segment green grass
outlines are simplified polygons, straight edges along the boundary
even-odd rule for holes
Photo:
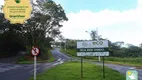
[[[33,64],[35,62],[33,61],[19,61],[16,63],[21,64]],[[43,60],[41,61],[37,61],[37,63],[42,63],[49,62],[53,62],[53,60]]]
[[[141,66],[142,62],[142,57],[136,58],[126,58],[112,57],[105,57],[105,62],[115,64],[125,65],[134,66],[140,68],[142,68],[142,64]],[[67,48],[66,53],[65,50],[61,49],[61,52],[63,52],[70,55],[76,57],[78,56],[76,56],[77,54],[76,49],[68,49]],[[98,61],[98,57],[83,57],[86,59],[93,61]],[[102,61],[102,56],[101,59]]]
[[[76,51],[75,49],[68,49],[65,51],[64,49],[60,49],[60,51],[68,55],[73,57],[77,56]]]
[[[35,62],[33,61],[26,60],[24,56],[20,57],[19,60],[15,63],[22,64],[33,64]],[[38,63],[51,62],[55,61],[55,60],[53,56],[50,51],[49,49],[48,52],[49,57],[50,55],[49,60],[37,60],[37,64]]]
[[[67,62],[69,63],[65,63],[52,68],[48,70],[41,74],[37,75],[37,80],[81,80],[80,77],[80,63],[78,62]],[[102,77],[102,67],[95,65],[96,64],[83,63],[84,66],[82,67],[84,67],[83,72],[84,72],[84,76],[83,80],[121,80],[125,80],[125,76],[121,74],[117,71],[110,69],[106,67],[105,68],[106,72],[105,70],[106,78],[104,79]],[[33,76],[32,78],[29,80],[33,80]]]

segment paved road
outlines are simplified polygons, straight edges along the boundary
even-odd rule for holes
[[[0,63],[0,80],[28,80],[32,75],[33,77],[33,64],[20,64],[6,63]],[[59,52],[59,49],[56,49],[52,51],[53,57],[54,55],[57,61],[50,63],[43,63],[37,64],[37,73],[41,73],[42,72],[46,69],[48,69],[55,66],[56,65],[60,64],[69,59],[69,57]]]
[[[61,60],[59,59],[66,61],[71,59],[71,57],[69,57],[66,55],[60,52],[59,48],[56,48],[56,49],[52,51],[53,55],[56,59]]]
[[[137,69],[134,67],[129,66],[125,66],[113,64],[105,64],[106,67],[107,65],[107,67],[112,69],[115,70],[119,71],[120,73],[126,75],[127,70],[129,70],[134,69],[138,71],[139,79],[140,80],[142,80],[142,69]],[[97,62],[90,62],[94,64],[101,65],[102,66],[104,64]]]
[[[140,80],[142,80],[142,69],[137,69],[133,67],[127,66],[118,65],[112,64],[105,64],[105,66],[106,66],[115,70],[116,70],[125,75],[127,70],[134,69],[138,71],[139,79]]]

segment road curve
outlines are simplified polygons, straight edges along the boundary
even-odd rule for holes
[[[52,50],[52,53],[55,59],[57,60],[61,60],[66,61],[71,59],[71,57],[69,57],[66,55],[62,53],[61,53],[59,48],[54,48],[56,49]]]
[[[33,64],[20,64],[6,63],[0,63],[0,80],[29,80],[30,77],[33,76]],[[68,56],[64,55],[65,54],[59,52],[59,49],[56,49],[52,50],[53,57],[54,56],[57,60],[55,62],[47,63],[41,63],[37,64],[37,73],[41,73],[46,70],[59,64],[62,64],[65,60],[66,62],[69,58]]]

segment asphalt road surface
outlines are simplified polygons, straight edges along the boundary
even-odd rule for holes
[[[0,80],[29,80],[30,77],[33,76],[33,64],[20,64],[6,63],[0,63]],[[56,50],[52,50],[52,52],[53,56],[57,59],[56,60],[55,62],[47,63],[43,63],[37,64],[37,73],[41,73],[42,72],[46,69],[48,69],[55,66],[59,64],[62,64],[63,62],[68,60],[69,59],[71,58],[59,52],[59,49],[54,49]]]
[[[57,48],[53,50],[52,53],[54,57],[58,60],[60,59],[66,61],[71,59],[71,57],[68,57],[68,56],[64,54],[59,51],[59,48]]]
[[[142,69],[136,69],[135,67],[127,66],[120,65],[114,64],[106,64],[105,62],[105,66],[114,70],[118,71],[122,74],[126,76],[127,69],[128,70],[137,70],[138,72],[138,77],[139,79],[137,80],[142,80]],[[90,62],[90,63],[103,66],[103,63],[101,62]],[[90,61],[85,61],[88,62]]]

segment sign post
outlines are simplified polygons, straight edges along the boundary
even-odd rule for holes
[[[103,78],[105,78],[105,72],[104,61],[104,55],[103,57]]]
[[[34,57],[34,80],[36,80],[36,64],[37,62],[36,59],[37,61],[36,57],[39,53],[39,49],[37,47],[33,47],[31,51],[31,52]]]
[[[83,77],[83,63],[82,59],[83,61],[82,57],[85,56],[103,56],[103,72],[102,70],[103,74],[103,78],[105,78],[105,74],[104,63],[104,56],[109,56],[108,44],[108,40],[96,40],[98,41],[94,40],[96,41],[78,41],[77,44],[77,56],[81,56],[81,80]]]
[[[34,80],[36,80],[36,56],[34,56]]]
[[[81,55],[81,80],[83,80],[83,57]]]

